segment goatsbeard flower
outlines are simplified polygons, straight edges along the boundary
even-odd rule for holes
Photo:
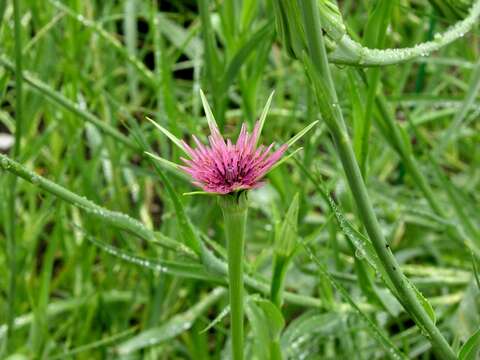
[[[230,302],[231,326],[231,347],[232,359],[244,359],[244,313],[243,309],[244,299],[243,260],[248,204],[246,190],[258,187],[262,184],[262,178],[272,169],[296,153],[296,150],[287,156],[282,157],[287,149],[315,125],[316,121],[305,128],[285,144],[273,151],[274,144],[267,146],[257,145],[272,98],[273,94],[269,98],[259,120],[255,125],[252,134],[248,133],[246,125],[242,125],[237,141],[234,145],[230,139],[224,140],[204,95],[200,92],[207,120],[210,130],[209,145],[202,144],[196,136],[192,137],[197,147],[193,148],[184,141],[179,139],[160,125],[151,120],[149,120],[190,158],[182,157],[183,165],[176,164],[152,154],[146,153],[164,165],[187,173],[193,179],[193,183],[203,189],[203,194],[218,194],[219,204],[222,210],[227,244],[229,298]],[[208,250],[201,246],[201,250],[205,255]]]
[[[260,187],[263,183],[263,179],[267,173],[291,156],[295,154],[299,149],[282,158],[285,152],[289,147],[314,126],[316,122],[309,125],[286,143],[274,150],[274,142],[268,146],[257,145],[272,98],[273,94],[269,98],[260,118],[256,123],[252,133],[248,133],[246,123],[242,125],[238,138],[235,144],[229,139],[225,141],[220,132],[204,94],[200,92],[211,135],[208,138],[210,144],[204,145],[194,134],[192,137],[195,144],[194,149],[184,141],[179,139],[160,125],[149,119],[153,124],[176,144],[189,158],[181,157],[183,165],[175,164],[150,153],[146,153],[167,165],[183,171],[191,177],[193,184],[199,187],[206,193],[222,195]]]
[[[209,145],[202,144],[196,136],[192,136],[196,146],[195,150],[182,140],[182,143],[191,159],[181,158],[186,166],[180,166],[181,169],[192,177],[194,185],[201,187],[205,192],[223,194],[231,193],[236,191],[256,188],[262,185],[261,180],[270,169],[277,163],[288,148],[287,144],[280,146],[277,150],[272,152],[274,144],[269,145],[268,147],[261,145],[257,147],[261,124],[258,120],[251,135],[247,130],[246,123],[242,125],[240,133],[234,145],[230,139],[224,140],[216,124],[211,124],[209,140]]]

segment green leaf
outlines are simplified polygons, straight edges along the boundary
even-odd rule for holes
[[[200,195],[211,196],[220,195],[217,193],[201,191],[191,191],[193,192],[188,192],[181,194],[184,196],[191,196]]]
[[[478,356],[480,352],[480,329],[479,329],[467,340],[460,350],[458,356],[459,360],[474,360],[478,359],[477,355]]]
[[[215,319],[210,322],[207,327],[206,327],[199,333],[204,333],[208,331],[222,321],[230,312],[230,305],[227,305],[215,318]]]
[[[413,150],[412,149],[411,141],[408,133],[404,127],[400,126],[396,127],[399,131],[403,144],[402,149],[407,152],[406,153],[405,155],[411,155]]]
[[[54,90],[47,84],[43,82],[29,72],[22,72],[23,80],[30,85],[43,97],[52,101],[72,113],[76,115],[83,120],[91,123],[101,130],[104,133],[115,139],[119,142],[133,149],[138,149],[134,143],[109,123],[101,120],[97,116],[83,108],[66,97],[61,93]],[[14,71],[15,68],[11,61],[4,56],[0,54],[0,64],[10,71]]]
[[[283,354],[289,359],[297,359],[310,345],[314,340],[320,337],[334,336],[340,334],[343,318],[340,313],[322,313],[318,310],[311,310],[304,313],[290,322],[288,326],[283,333],[281,337],[281,345]]]
[[[405,276],[404,275],[404,279],[408,284],[414,291],[418,300],[425,310],[431,319],[434,324],[436,323],[436,317],[435,312],[432,306],[428,300],[412,282]]]
[[[159,272],[192,279],[207,281],[211,281],[219,283],[223,282],[223,278],[216,277],[212,274],[206,271],[202,265],[193,262],[177,261],[159,259],[147,258],[136,255],[129,251],[124,250],[99,240],[89,234],[83,233],[83,234],[87,240],[104,251],[124,261],[134,264],[143,268]],[[83,230],[77,227],[78,230],[83,231]]]
[[[373,9],[370,11],[365,31],[365,43],[368,47],[375,48],[379,48],[383,47],[388,26],[394,5],[395,3],[389,0],[377,0],[374,4]]]
[[[279,309],[271,302],[265,299],[259,299],[255,301],[262,309],[265,315],[268,325],[271,340],[279,340],[281,332],[285,325],[285,321]]]
[[[384,47],[388,26],[392,12],[394,2],[389,0],[379,0],[374,3],[373,9],[369,14],[368,20],[366,26],[364,38],[366,46],[370,48],[380,49]],[[375,101],[377,95],[377,91],[381,85],[380,79],[381,77],[381,68],[374,68],[369,71],[368,75],[368,82],[367,95],[363,125],[360,158],[360,167],[364,177],[366,173],[366,166],[369,149],[369,139],[371,123]]]
[[[268,349],[268,345],[270,341],[269,331],[265,317],[261,309],[251,300],[246,302],[245,307],[245,312],[251,326],[253,334],[253,340],[252,353],[250,354],[250,358],[257,359],[261,359],[270,360],[270,355]]]
[[[284,326],[285,322],[281,313],[275,305],[268,300],[251,297],[246,303],[246,313],[251,325],[254,336],[253,353],[250,358],[272,360],[279,359],[279,340],[280,334]]]
[[[353,121],[353,145],[356,156],[358,161],[359,161],[361,154],[363,135],[364,117],[363,112],[364,106],[361,99],[360,94],[361,86],[354,76],[354,70],[350,69],[347,71],[348,79],[348,87],[350,96],[349,96],[352,108],[352,112],[351,117]]]

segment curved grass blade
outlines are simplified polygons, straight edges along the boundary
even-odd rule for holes
[[[162,234],[158,234],[148,228],[139,221],[125,214],[106,209],[98,205],[84,197],[74,193],[59,185],[27,169],[22,165],[14,161],[0,153],[0,167],[28,181],[37,187],[81,209],[100,220],[122,230],[126,231],[147,241],[152,242],[164,247],[191,257],[196,255],[191,250],[184,245]]]
[[[69,358],[73,356],[87,351],[91,351],[91,350],[104,348],[113,344],[130,335],[138,329],[135,326],[126,330],[108,337],[71,349],[60,354],[49,357],[50,360],[62,359]]]
[[[338,333],[340,329],[341,322],[344,316],[337,313],[321,313],[317,310],[312,310],[304,313],[290,323],[281,336],[281,343],[284,354],[293,359],[299,357],[301,352],[303,352],[303,347],[307,345],[314,338],[334,335]]]
[[[122,260],[139,266],[151,270],[161,273],[166,273],[172,275],[210,282],[224,283],[223,279],[212,275],[211,273],[206,272],[203,266],[199,264],[190,262],[183,262],[167,260],[161,260],[142,257],[135,255],[128,251],[123,250],[99,240],[95,239],[93,236],[84,233],[85,238],[90,242],[104,251]]]
[[[230,312],[230,305],[227,305],[217,316],[216,318],[209,323],[209,325],[200,332],[201,334],[206,332],[208,331],[222,321]]]

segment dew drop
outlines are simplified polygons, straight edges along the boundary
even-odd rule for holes
[[[359,248],[357,248],[355,252],[355,257],[360,260],[364,259],[365,257],[365,251],[363,249]]]

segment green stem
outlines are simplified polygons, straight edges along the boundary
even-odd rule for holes
[[[328,103],[327,107],[322,109],[325,120],[333,136],[350,187],[358,208],[358,212],[381,262],[406,308],[419,325],[426,331],[435,351],[444,359],[456,359],[456,355],[420,303],[414,291],[405,278],[395,257],[387,245],[370,201],[369,196],[353,151],[339,104],[329,67],[326,50],[315,0],[300,1],[307,39],[310,58],[315,60],[315,74],[319,77],[312,79],[317,90],[317,97],[320,104]]]
[[[227,241],[228,263],[229,291],[231,322],[232,360],[243,360],[244,356],[244,312],[243,308],[244,296],[243,264],[245,231],[247,216],[247,200],[246,191],[223,196],[218,199],[223,212],[225,229]]]

